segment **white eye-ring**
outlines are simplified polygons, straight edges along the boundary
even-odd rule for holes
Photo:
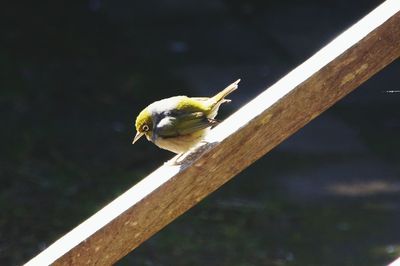
[[[148,125],[144,125],[142,128],[142,130],[146,132],[149,131],[149,126]]]

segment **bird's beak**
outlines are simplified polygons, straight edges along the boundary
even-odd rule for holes
[[[132,144],[133,144],[145,134],[142,132],[137,132],[133,140]]]

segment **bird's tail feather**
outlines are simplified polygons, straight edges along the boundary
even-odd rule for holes
[[[214,96],[208,99],[208,104],[207,104],[210,111],[207,117],[212,119],[217,115],[218,111],[219,108],[222,103],[230,102],[230,100],[224,98],[238,88],[238,83],[240,82],[240,78],[238,80],[228,86],[223,90]]]
[[[212,97],[213,101],[217,104],[221,102],[221,101],[226,102],[230,102],[230,100],[229,99],[225,99],[225,97],[234,91],[238,88],[238,84],[240,81],[240,79],[238,79],[238,80],[234,82],[228,86],[223,90],[214,96]]]

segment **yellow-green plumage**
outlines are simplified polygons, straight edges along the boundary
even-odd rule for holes
[[[158,101],[151,104],[141,111],[136,120],[135,126],[137,133],[134,139],[133,143],[137,141],[141,136],[145,135],[148,140],[153,142],[159,147],[177,153],[185,152],[202,140],[208,131],[210,127],[216,124],[215,117],[221,104],[230,101],[224,98],[236,89],[240,80],[238,80],[211,98],[205,97],[198,97],[176,96]]]

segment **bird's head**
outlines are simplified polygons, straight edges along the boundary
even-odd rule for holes
[[[144,135],[145,135],[148,140],[151,140],[153,127],[153,121],[151,113],[148,109],[149,108],[146,108],[140,112],[136,119],[135,126],[136,130],[136,134],[133,140],[132,144],[133,144],[140,138]]]

